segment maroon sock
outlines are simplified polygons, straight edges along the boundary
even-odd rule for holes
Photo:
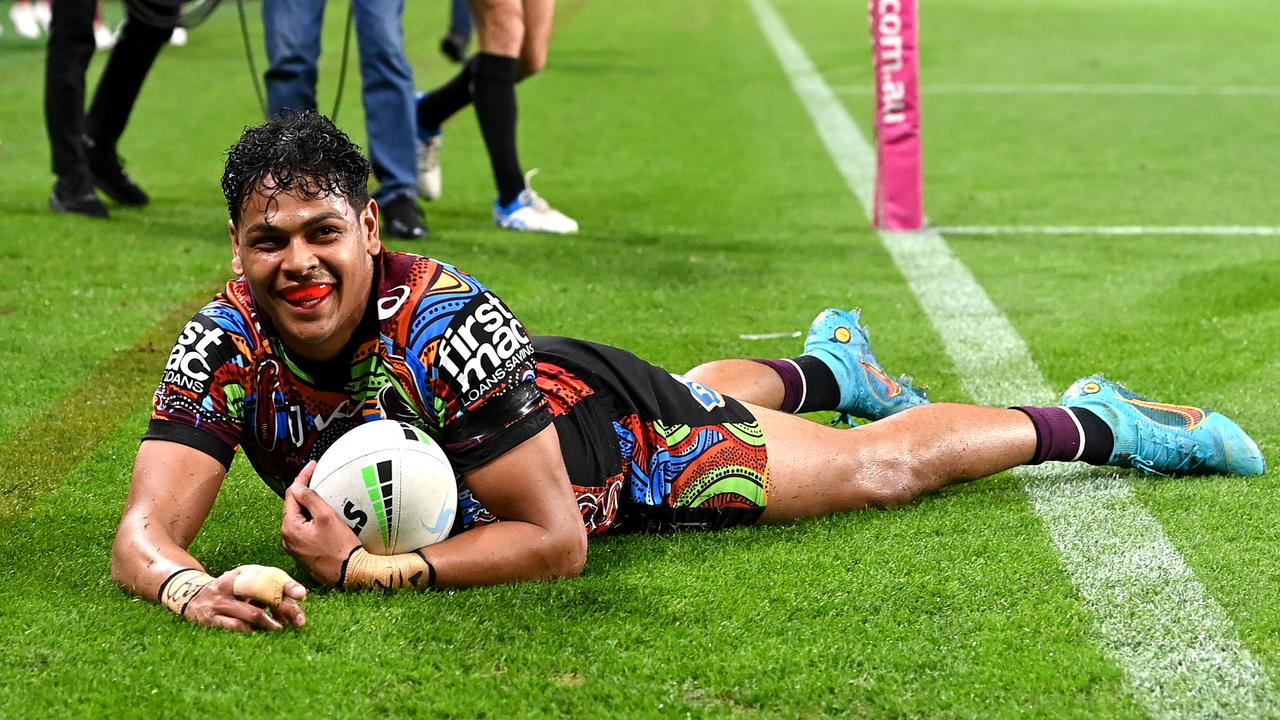
[[[784,396],[780,411],[792,414],[834,409],[839,401],[839,389],[833,373],[821,360],[811,356],[801,356],[793,359],[760,359],[754,360],[771,368],[778,374],[784,385]]]
[[[1082,408],[1017,406],[1013,408],[1022,412],[1031,419],[1037,433],[1037,443],[1034,459],[1027,464],[1035,465],[1048,461],[1081,461],[1099,465],[1106,463],[1112,451],[1113,437],[1110,428],[1093,413]]]

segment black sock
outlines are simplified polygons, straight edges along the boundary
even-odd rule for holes
[[[459,73],[443,85],[430,91],[424,101],[417,106],[417,121],[420,126],[432,130],[438,129],[447,119],[473,101],[473,80],[475,57],[464,65]]]
[[[784,396],[780,410],[789,413],[800,413],[834,409],[838,403],[840,395],[839,388],[833,373],[820,359],[811,356],[804,355],[790,360],[783,359],[755,360],[776,371],[784,384]]]
[[[498,201],[502,206],[510,203],[526,188],[519,162],[516,144],[517,107],[515,89],[518,70],[517,58],[481,53],[476,55],[473,73],[473,100],[482,135],[486,145],[499,195]]]
[[[1095,465],[1106,465],[1113,451],[1114,443],[1114,434],[1108,425],[1093,412],[1084,408],[1072,407],[1068,409],[1075,415],[1083,430],[1085,447],[1080,457],[1081,461]]]

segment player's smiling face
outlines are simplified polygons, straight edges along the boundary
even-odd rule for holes
[[[346,344],[361,321],[370,298],[373,273],[373,257],[381,250],[377,208],[373,200],[360,209],[352,207],[344,196],[326,193],[317,198],[307,198],[291,193],[264,194],[261,186],[271,184],[270,177],[245,199],[239,223],[230,223],[234,271],[245,276],[258,307],[269,315],[290,351],[312,360],[331,360]]]

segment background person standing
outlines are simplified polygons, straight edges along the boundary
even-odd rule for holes
[[[140,206],[149,203],[149,197],[124,170],[116,146],[125,128],[142,85],[161,48],[167,43],[180,10],[178,5],[135,0],[125,4],[127,16],[98,83],[90,110],[85,114],[85,73],[95,49],[94,24],[97,0],[56,0],[52,5],[45,69],[45,121],[51,149],[52,169],[57,178],[48,205],[53,211],[102,218],[108,217],[108,209],[95,192],[96,188],[121,205]],[[142,9],[156,24],[146,23],[134,9]],[[162,21],[173,18],[166,26]]]
[[[417,204],[414,103],[415,93],[412,70],[405,53],[402,23],[404,0],[352,0],[357,39],[370,160],[380,187],[372,194],[380,208],[384,234],[395,238],[414,239],[428,235],[424,214]],[[317,73],[325,0],[263,0],[262,10],[269,67],[265,74],[269,118],[287,110],[316,110]]]

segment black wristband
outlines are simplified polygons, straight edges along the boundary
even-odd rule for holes
[[[202,586],[194,592],[184,603],[178,614],[180,618],[185,618],[185,614],[191,601],[205,588]]]
[[[435,567],[427,557],[421,548],[414,551],[416,553],[422,558],[427,565],[428,569],[428,581],[427,585],[428,589],[435,590],[436,588],[437,575]]]
[[[351,558],[355,552],[363,548],[363,546],[359,544],[352,548],[352,549],[341,565],[340,574],[335,586],[339,590],[343,590],[349,563]]]

